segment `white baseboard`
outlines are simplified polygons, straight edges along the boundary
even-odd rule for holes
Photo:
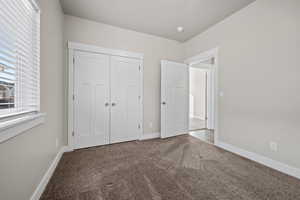
[[[217,146],[221,148],[249,159],[253,161],[257,162],[261,164],[274,169],[281,172],[294,177],[300,179],[300,169],[295,167],[290,166],[288,165],[261,155],[251,152],[247,151],[229,144],[221,142],[218,142]]]
[[[50,166],[44,175],[42,179],[31,197],[30,200],[39,200],[48,183],[54,172],[64,152],[70,151],[68,150],[70,149],[66,146],[63,146],[57,154],[55,158],[52,162]]]
[[[147,140],[151,139],[160,138],[160,133],[158,132],[154,132],[156,133],[145,133],[141,136],[140,140]]]

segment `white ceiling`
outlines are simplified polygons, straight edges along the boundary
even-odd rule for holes
[[[62,6],[65,13],[71,15],[96,21],[120,27],[163,37],[176,40],[183,42],[204,31],[211,26],[219,22],[228,16],[246,6],[256,0],[61,0]],[[184,32],[179,33],[175,30],[179,26],[184,27]]]

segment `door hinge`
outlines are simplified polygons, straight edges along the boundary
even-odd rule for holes
[[[72,134],[73,138],[75,134],[73,130]]]
[[[75,96],[74,93],[72,97],[73,101],[75,100]]]
[[[141,71],[141,65],[139,65],[139,71]]]
[[[75,57],[73,57],[73,64],[75,64]]]
[[[140,123],[138,126],[138,129],[142,128],[141,127]]]

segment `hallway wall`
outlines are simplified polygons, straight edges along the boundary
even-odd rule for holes
[[[198,118],[202,120],[207,120],[205,119],[206,115],[206,72],[200,69],[194,68],[190,68],[190,93],[193,97],[194,104],[193,108],[193,116],[194,118]]]

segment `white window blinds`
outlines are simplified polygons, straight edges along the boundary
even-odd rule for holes
[[[0,0],[0,118],[15,114],[38,111],[40,102],[39,72],[40,36],[40,14],[38,9],[32,0]]]

